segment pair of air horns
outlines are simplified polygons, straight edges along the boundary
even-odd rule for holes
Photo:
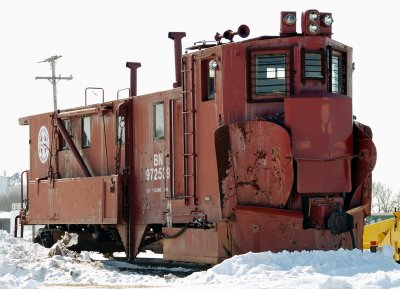
[[[218,43],[220,43],[222,38],[224,38],[232,42],[235,35],[239,35],[242,38],[246,38],[250,34],[250,30],[248,26],[243,24],[239,26],[237,31],[235,32],[234,32],[231,30],[226,30],[221,36],[221,34],[217,32],[214,38]]]

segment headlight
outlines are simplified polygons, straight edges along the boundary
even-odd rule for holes
[[[284,21],[286,25],[290,26],[295,24],[296,22],[296,16],[293,14],[289,13],[288,15],[287,13],[283,19],[283,21]]]
[[[322,21],[324,25],[328,27],[331,26],[334,21],[331,15],[325,15],[327,16],[323,17]]]
[[[319,16],[319,12],[315,10],[313,10],[308,13],[308,17],[309,21],[314,22],[316,22],[318,20]]]
[[[319,32],[320,28],[318,24],[314,23],[310,23],[308,27],[308,31],[312,34],[317,34]]]
[[[215,60],[211,60],[209,63],[209,69],[214,71],[215,70],[217,69],[218,65],[218,64]]]

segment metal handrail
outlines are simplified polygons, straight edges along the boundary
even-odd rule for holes
[[[130,88],[125,88],[123,89],[119,89],[117,92],[117,100],[119,100],[119,93],[122,91],[128,90],[128,94],[129,96],[127,97],[131,98],[132,97],[130,92]]]
[[[29,197],[29,183],[28,174],[28,170],[26,170],[21,173],[20,178],[21,183],[20,192],[21,200],[20,198],[21,204],[21,208],[19,209],[23,209],[24,197],[23,198],[24,192],[24,182],[23,175],[26,174],[26,198],[28,201]]]
[[[103,88],[95,87],[87,87],[85,90],[85,107],[87,104],[87,91],[90,90],[101,90],[102,92],[102,103],[104,103],[104,90]]]

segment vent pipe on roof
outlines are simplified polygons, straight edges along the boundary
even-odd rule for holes
[[[127,62],[126,65],[126,67],[130,68],[130,97],[136,96],[137,94],[137,70],[140,66],[141,68],[141,63],[135,62]]]
[[[182,86],[181,81],[181,66],[182,48],[182,44],[181,39],[186,36],[186,32],[168,32],[168,37],[173,40],[174,40],[175,60],[175,65],[176,81],[173,85],[174,88]]]

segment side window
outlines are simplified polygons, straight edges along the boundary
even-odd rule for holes
[[[201,66],[202,82],[202,100],[205,101],[215,99],[215,85],[216,81],[215,76],[215,71],[217,67],[217,63],[215,60],[211,59],[206,59],[208,60],[202,60]]]
[[[332,85],[331,83],[332,88],[331,89],[333,93],[338,93],[341,91],[341,87],[342,85],[340,80],[341,70],[341,66],[340,64],[341,60],[339,56],[335,55],[333,55],[332,58],[332,65],[331,69],[332,79]]]
[[[164,102],[161,102],[153,104],[153,135],[154,139],[164,139]]]
[[[63,119],[63,123],[65,127],[65,128],[70,136],[72,137],[72,128],[71,121],[69,119],[65,119],[64,121]],[[61,142],[61,149],[63,150],[67,150],[68,148],[68,146],[66,142],[62,136],[60,136]]]
[[[118,116],[117,114],[116,119],[116,143],[119,144],[124,144],[125,142],[125,120],[123,116]]]
[[[309,79],[324,79],[323,69],[322,54],[321,52],[310,52],[304,51],[303,55],[304,71],[304,78]]]
[[[251,78],[247,80],[249,84],[248,91],[248,101],[254,101],[273,100],[281,98],[290,92],[289,53],[286,51],[278,51],[274,52],[266,51],[252,51],[250,54],[250,58],[248,62],[250,64],[248,76]]]
[[[329,79],[328,88],[330,92],[340,94],[347,95],[347,73],[346,69],[347,67],[346,54],[341,52],[336,51],[332,51],[331,47],[328,47],[328,61],[329,65],[328,69]]]
[[[89,148],[91,145],[91,120],[89,116],[84,116],[86,117],[82,117],[81,122],[81,126],[82,136],[81,141],[82,139],[82,148]]]

